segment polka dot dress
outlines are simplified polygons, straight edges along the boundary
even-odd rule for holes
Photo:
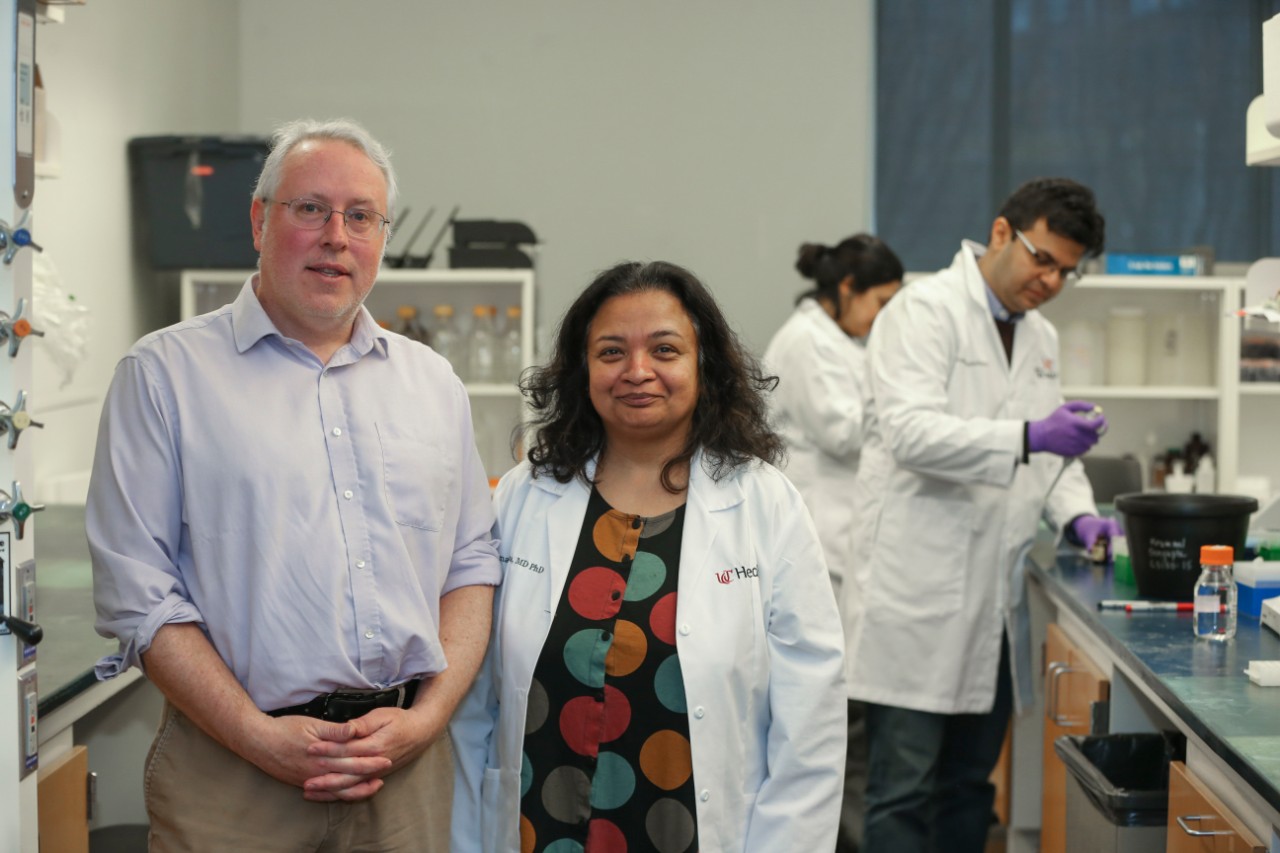
[[[651,519],[616,511],[593,489],[564,591],[534,673],[528,699],[521,785],[521,853],[621,853],[626,850],[689,853],[697,849],[696,813],[685,692],[675,644],[676,592],[684,507]]]

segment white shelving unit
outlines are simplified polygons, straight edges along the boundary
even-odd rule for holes
[[[510,304],[521,307],[522,364],[525,368],[534,364],[534,271],[517,269],[383,269],[365,303],[376,320],[385,321],[394,328],[397,306],[414,305],[430,329],[432,307],[444,303],[454,306],[455,321],[466,336],[476,305],[496,305],[502,318]],[[478,446],[489,478],[499,477],[514,465],[509,441],[513,428],[526,420],[527,411],[515,382],[507,383],[468,383]],[[182,319],[205,313],[233,301],[253,270],[185,270],[180,275],[180,304]]]
[[[1242,395],[1280,394],[1280,383],[1275,388],[1240,383],[1241,321],[1233,314],[1242,304],[1245,279],[1233,277],[1133,276],[1089,275],[1042,309],[1061,334],[1068,324],[1081,319],[1105,330],[1111,307],[1132,306],[1143,308],[1149,317],[1164,314],[1198,314],[1213,334],[1208,350],[1215,362],[1210,372],[1215,378],[1214,385],[1064,385],[1064,397],[1103,402],[1111,427],[1097,451],[1111,456],[1132,453],[1148,465],[1152,452],[1183,444],[1194,430],[1208,438],[1217,466],[1219,491],[1232,491],[1240,470],[1240,400]]]

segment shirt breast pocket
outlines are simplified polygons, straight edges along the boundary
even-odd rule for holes
[[[435,532],[442,530],[447,498],[457,486],[457,454],[450,453],[437,436],[425,433],[411,433],[394,424],[378,423],[377,430],[382,454],[384,493],[395,523],[405,526]]]

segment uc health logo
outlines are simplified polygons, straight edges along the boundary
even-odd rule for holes
[[[1035,372],[1037,377],[1047,379],[1054,379],[1058,378],[1058,374],[1055,368],[1054,358],[1044,358],[1041,363],[1035,367]]]
[[[759,570],[757,566],[750,567],[741,566],[717,572],[716,577],[719,583],[723,585],[728,585],[737,580],[759,577]]]

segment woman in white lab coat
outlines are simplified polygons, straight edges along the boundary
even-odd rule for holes
[[[814,243],[802,244],[795,268],[815,286],[798,297],[796,309],[772,339],[764,355],[766,369],[780,378],[771,400],[772,422],[787,444],[786,474],[802,495],[818,529],[838,606],[842,603],[842,588],[851,563],[850,532],[853,515],[853,485],[863,440],[865,407],[869,393],[865,345],[876,315],[901,286],[903,264],[883,240],[868,234],[856,234],[831,247]],[[848,747],[844,799],[837,852],[858,850],[862,837],[867,750],[863,703],[850,701],[848,712]]]
[[[808,851],[833,849],[840,803],[845,723],[840,624],[816,532],[796,490],[767,462],[781,453],[781,440],[767,427],[763,392],[770,384],[738,342],[707,290],[687,270],[660,263],[620,265],[598,276],[562,320],[551,361],[523,383],[538,420],[528,460],[503,478],[495,495],[504,580],[496,598],[494,631],[484,667],[451,724],[458,765],[452,833],[454,851],[583,850],[643,849],[665,851]]]

